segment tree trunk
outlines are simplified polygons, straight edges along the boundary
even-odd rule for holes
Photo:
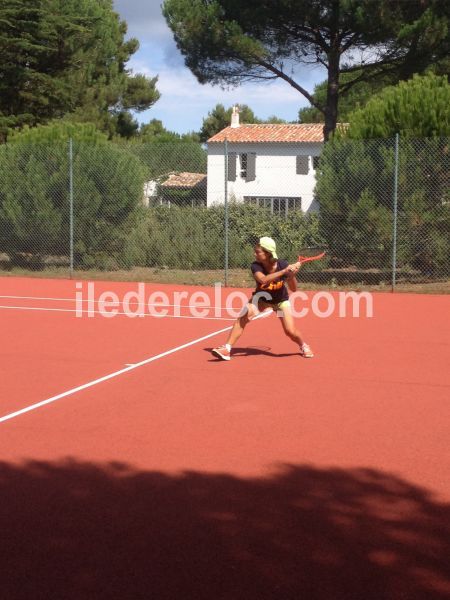
[[[333,0],[332,5],[332,16],[330,26],[330,38],[328,54],[328,73],[327,96],[325,111],[324,140],[326,143],[336,128],[338,112],[339,88],[341,41],[339,24],[340,6],[340,0]]]
[[[338,113],[339,87],[339,77],[340,55],[339,48],[332,48],[328,56],[328,73],[327,96],[325,111],[324,140],[326,143],[336,128]]]

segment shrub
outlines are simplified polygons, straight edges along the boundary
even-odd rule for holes
[[[393,239],[395,140],[352,140],[338,137],[327,144],[322,154],[316,192],[320,205],[320,231],[331,249],[337,265],[354,265],[363,268],[377,267],[390,269]],[[424,274],[435,273],[444,273],[448,266],[449,244],[445,229],[448,224],[449,205],[446,200],[448,192],[448,174],[450,170],[450,155],[447,138],[417,139],[401,139],[399,147],[398,180],[398,200],[397,265],[404,269],[414,268]],[[433,258],[429,257],[430,248],[434,248]]]
[[[0,236],[1,250],[13,257],[18,253],[28,253],[40,257],[51,254],[67,256],[69,252],[70,225],[69,190],[69,137],[73,138],[73,185],[74,253],[77,266],[107,268],[123,266],[126,237],[135,225],[136,212],[142,199],[144,172],[139,160],[125,150],[108,141],[91,126],[59,123],[49,126],[39,127],[13,135],[8,143],[0,147]]]
[[[225,259],[225,208],[222,204],[208,208],[154,207],[147,209],[145,215],[129,238],[128,252],[136,258],[140,266],[145,266],[196,269],[220,269],[224,267]],[[229,219],[229,233],[228,264],[230,268],[247,267],[253,259],[253,246],[261,236],[268,235],[276,239],[280,256],[285,256],[291,260],[295,258],[301,246],[319,243],[318,220],[317,215],[306,216],[300,212],[292,212],[289,219],[272,215],[269,210],[251,205],[233,203],[228,207]]]

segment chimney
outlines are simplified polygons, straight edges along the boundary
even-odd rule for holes
[[[231,123],[231,127],[233,128],[237,128],[240,126],[239,119],[239,109],[238,105],[234,105],[232,109]]]

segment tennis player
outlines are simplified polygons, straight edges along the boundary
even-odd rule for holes
[[[284,333],[299,346],[300,355],[306,358],[312,358],[314,354],[308,344],[304,342],[298,330],[296,329],[289,300],[289,290],[293,292],[297,290],[297,285],[295,276],[300,267],[300,263],[289,264],[287,260],[278,259],[275,241],[269,237],[261,237],[254,249],[255,260],[251,265],[251,270],[256,283],[256,288],[249,302],[244,308],[242,313],[237,319],[225,344],[212,350],[214,355],[223,360],[230,360],[232,348],[243,332],[248,322],[259,313],[269,308],[275,311],[280,318]]]

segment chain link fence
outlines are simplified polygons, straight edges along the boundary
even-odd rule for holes
[[[277,241],[280,255],[293,261],[304,246],[322,246],[327,249],[326,259],[301,268],[301,281],[322,286],[389,286],[450,280],[450,139],[408,139],[399,137],[387,140],[356,141],[336,139],[327,144],[257,144],[215,143],[207,149],[200,144],[176,142],[156,143],[99,143],[68,140],[41,143],[17,142],[0,145],[0,271],[24,273],[24,269],[38,271],[48,276],[116,273],[123,269],[130,280],[149,278],[160,281],[245,284],[253,256],[252,246],[260,236],[269,235]]]

